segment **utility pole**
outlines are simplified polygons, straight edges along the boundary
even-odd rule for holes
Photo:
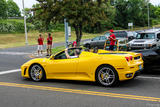
[[[26,13],[24,7],[24,0],[22,0],[23,7],[24,15],[24,23],[25,35],[25,41],[26,47],[28,44],[28,39],[27,32],[26,19]]]
[[[150,16],[149,5],[149,1],[147,6],[148,10],[148,29],[150,26]]]

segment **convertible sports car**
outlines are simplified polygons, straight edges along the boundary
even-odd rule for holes
[[[78,49],[79,55],[77,58],[73,58],[67,59],[66,55],[64,50],[54,55],[49,58],[41,58],[33,59],[27,62],[21,66],[21,73],[22,77],[26,78],[30,78],[35,81],[40,81],[46,79],[56,79],[71,80],[90,81],[94,81],[100,83],[101,85],[108,86],[112,86],[116,84],[120,81],[132,79],[143,69],[143,62],[142,57],[140,53],[129,52],[113,51],[99,50],[95,53],[93,52],[83,51],[82,48],[69,48],[68,52],[70,56],[74,56],[75,53]]]

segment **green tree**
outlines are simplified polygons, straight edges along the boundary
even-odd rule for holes
[[[148,0],[116,0],[115,4],[116,10],[116,21],[118,26],[125,28],[127,28],[129,22],[133,22],[135,24],[133,25],[140,26],[146,26],[147,24],[147,10]]]
[[[117,24],[117,26],[119,26],[123,28],[126,27],[126,26],[128,22],[127,23],[128,15],[128,10],[127,12],[128,8],[127,10],[128,6],[128,2],[125,0],[116,0],[115,4],[116,12],[115,20]]]
[[[0,0],[0,18],[6,18],[7,16],[7,5],[6,0]]]
[[[7,3],[8,7],[7,12],[8,10],[8,17],[20,17],[21,15],[20,9],[19,8],[17,4],[12,0],[8,0]]]
[[[157,14],[156,13],[157,8],[158,10],[158,6],[155,6],[150,3],[149,5],[150,17],[150,21],[151,25],[154,25],[159,23],[159,21],[158,21],[160,17],[158,18]]]
[[[104,21],[104,19],[100,20],[98,20],[98,21],[94,26],[90,26],[90,24],[87,24],[84,28],[83,30],[86,32],[93,33],[98,33],[106,31],[108,29],[113,29],[115,24],[115,11],[116,13],[114,6],[112,6],[110,1],[102,1],[101,5],[102,4],[101,8],[105,9],[104,10],[104,13],[107,18],[106,17]]]
[[[154,11],[157,19],[158,17],[160,20],[160,7],[157,7],[155,11]]]
[[[43,21],[45,21],[46,28],[48,29],[48,27],[47,27],[51,21],[53,22],[60,21],[58,22],[63,22],[64,18],[66,18],[68,22],[69,22],[72,27],[74,27],[76,34],[76,40],[78,45],[80,45],[80,43],[82,36],[82,29],[85,25],[89,24],[92,26],[94,26],[98,21],[106,18],[105,14],[104,13],[105,8],[101,8],[102,5],[103,7],[103,3],[98,4],[100,3],[97,2],[92,0],[36,0],[39,1],[41,8],[38,8],[43,10],[39,16]]]

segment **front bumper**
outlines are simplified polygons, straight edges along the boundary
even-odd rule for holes
[[[141,70],[136,71],[134,75],[134,77],[138,76],[142,73],[140,72],[144,69],[139,69]]]
[[[27,66],[21,66],[21,76],[25,78],[29,78],[29,72],[28,74],[29,67]]]

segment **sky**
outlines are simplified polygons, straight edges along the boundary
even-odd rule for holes
[[[24,0],[24,7],[27,8],[31,8],[33,4],[36,4],[37,3],[36,0]],[[21,10],[23,9],[22,0],[12,0],[17,3],[17,4]]]
[[[36,0],[24,0],[25,8],[31,8],[33,4],[36,4],[37,3]],[[17,3],[20,9],[22,10],[23,6],[22,5],[22,0],[12,0]],[[154,5],[160,5],[160,0],[150,0],[150,2]]]

